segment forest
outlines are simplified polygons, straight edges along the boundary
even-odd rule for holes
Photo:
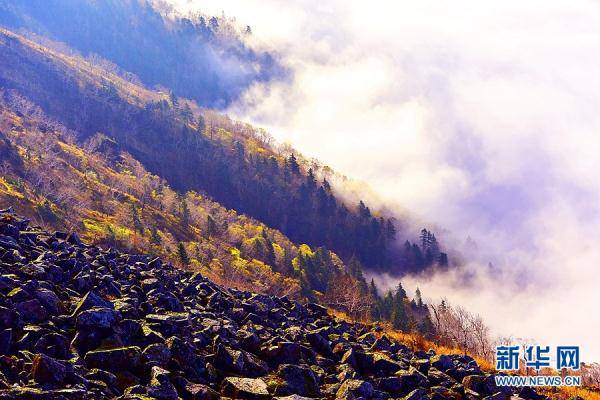
[[[278,145],[267,133],[203,107],[168,90],[152,90],[108,67],[107,63],[51,48],[4,29],[0,36],[0,50],[7,56],[0,59],[2,172],[1,200],[42,225],[81,233],[89,242],[163,256],[177,266],[196,270],[227,286],[324,302],[357,318],[386,320],[399,329],[431,335],[433,323],[419,293],[412,301],[401,287],[384,293],[364,278],[364,271],[373,270],[399,274],[449,263],[433,234],[424,228],[419,243],[406,240],[403,246],[392,216],[370,208],[364,201],[347,205],[328,179],[329,169],[309,161],[292,148]]]

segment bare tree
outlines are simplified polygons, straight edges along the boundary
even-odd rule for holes
[[[459,306],[455,307],[450,305],[445,299],[440,304],[431,306],[434,326],[439,340],[444,344],[454,346],[460,349],[465,353],[469,353],[477,355],[487,359],[492,359],[492,343],[489,333],[489,329],[479,315],[473,314]]]
[[[581,370],[582,375],[583,385],[587,387],[596,387],[600,388],[600,363],[595,363],[591,364],[582,366],[582,372]]]
[[[366,293],[362,293],[359,282],[347,274],[341,274],[330,280],[328,291],[325,298],[325,302],[330,306],[335,309],[347,312],[349,315],[358,319],[366,319],[369,311],[372,305],[372,298]]]

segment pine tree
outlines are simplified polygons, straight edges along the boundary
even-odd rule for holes
[[[359,279],[363,279],[362,266],[360,262],[357,257],[354,256],[353,255],[347,263],[348,271],[352,277]]]
[[[214,219],[211,215],[207,215],[207,225],[206,229],[207,237],[211,237],[217,234],[217,225]]]
[[[387,219],[386,224],[386,237],[388,241],[392,241],[395,240],[396,236],[396,229],[393,223],[392,219]]]
[[[307,185],[308,187],[311,191],[315,189],[316,185],[316,181],[312,168],[309,168],[307,176]]]
[[[435,328],[431,319],[429,312],[427,312],[424,316],[423,318],[417,326],[417,331],[423,336],[428,339],[432,338],[435,333]]]
[[[369,287],[369,294],[372,302],[371,311],[371,318],[374,320],[380,320],[383,318],[382,311],[382,301],[378,293],[377,288],[373,279],[372,278]]]
[[[400,281],[399,281],[396,289],[395,296],[396,301],[399,301],[407,298],[407,296],[406,292],[403,287]]]
[[[418,308],[422,307],[423,305],[422,297],[420,289],[417,286],[415,293],[415,303]]]
[[[178,246],[178,255],[180,262],[182,266],[187,266],[190,264],[190,260],[187,252],[183,243],[179,241]]]
[[[426,253],[429,247],[430,235],[430,234],[424,227],[421,231],[420,239],[421,241],[421,249],[422,253]]]
[[[406,310],[405,299],[407,298],[406,293],[401,284],[401,282],[399,282],[394,295],[393,300],[393,305],[391,317],[391,322],[394,329],[398,329],[402,331],[406,332],[410,330],[410,323],[408,314]]]
[[[443,266],[447,266],[448,264],[448,258],[446,253],[440,253],[440,255],[438,261],[439,265]]]
[[[169,99],[171,104],[174,108],[177,107],[178,103],[178,101],[176,96],[172,91],[170,92],[169,93]]]
[[[289,168],[292,173],[297,174],[300,172],[299,165],[296,158],[294,154],[293,153],[288,157],[287,162],[287,164]]]
[[[137,233],[143,234],[144,232],[144,227],[140,219],[139,213],[137,208],[135,204],[131,203],[131,212],[132,224],[134,228],[134,231],[139,232]]]
[[[261,232],[262,237],[265,241],[267,255],[266,253],[266,260],[267,264],[273,267],[275,266],[276,262],[276,256],[274,251],[273,244],[269,238],[267,234],[267,232],[265,228],[263,228]]]
[[[179,196],[180,206],[180,213],[182,225],[183,223],[186,228],[189,225],[190,221],[190,214],[189,210],[185,196],[181,195],[177,195]]]
[[[391,290],[388,290],[383,300],[382,314],[384,319],[388,320],[390,319],[393,312],[394,304],[394,297]]]
[[[394,329],[400,330],[404,332],[408,332],[410,327],[408,317],[405,306],[403,301],[395,304],[391,317],[391,322]]]
[[[206,128],[206,122],[203,116],[199,116],[197,122],[197,132],[201,134],[203,134]]]

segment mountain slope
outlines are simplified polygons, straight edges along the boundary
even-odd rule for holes
[[[483,373],[475,361],[467,355],[437,355],[433,352],[415,351],[380,334],[378,327],[346,322],[328,315],[326,309],[316,304],[303,305],[284,297],[271,297],[219,287],[199,274],[175,269],[149,257],[129,255],[82,244],[76,235],[50,233],[28,225],[27,221],[2,211],[0,217],[0,335],[3,355],[0,360],[0,399],[158,399],[162,400],[231,398],[238,399],[306,398],[345,399],[384,399],[404,396],[408,399],[507,398],[518,391],[522,399],[543,399],[531,388],[514,389],[495,386],[494,375]]]
[[[13,29],[23,29],[52,40],[62,42],[86,56],[99,55],[117,65],[122,70],[134,73],[148,86],[161,85],[171,88],[177,95],[193,99],[204,106],[221,108],[238,98],[243,91],[254,83],[283,78],[286,72],[269,53],[252,51],[244,42],[245,32],[237,33],[237,28],[224,18],[168,19],[156,9],[157,1],[151,2],[144,0],[0,0],[0,24]]]
[[[115,142],[103,135],[96,135],[82,148],[72,141],[73,133],[43,114],[39,108],[14,93],[0,90],[0,201],[5,207],[9,205],[45,225],[79,232],[87,241],[138,251],[151,252],[191,269],[205,273],[213,279],[231,286],[298,298],[302,296],[312,297],[311,289],[326,292],[330,280],[339,279],[346,273],[346,268],[336,255],[324,249],[310,249],[307,245],[297,246],[281,233],[257,221],[227,209],[203,195],[193,192],[175,193],[164,180],[147,172],[141,164],[130,155],[119,150]],[[318,260],[318,267],[306,272],[305,260]],[[181,260],[182,247],[187,255],[187,260]]]
[[[208,111],[199,109],[192,103],[161,92],[151,91],[108,72],[99,66],[75,56],[68,56],[41,46],[5,30],[0,38],[0,50],[4,56],[0,61],[0,86],[14,90],[41,107],[43,111],[75,132],[77,142],[82,143],[100,131],[115,140],[120,147],[131,154],[152,173],[165,179],[177,191],[204,191],[223,205],[254,217],[286,234],[295,242],[306,243],[312,246],[328,246],[346,260],[355,255],[366,267],[385,268],[390,272],[422,269],[427,264],[418,246],[394,247],[395,229],[392,220],[373,213],[362,202],[358,207],[347,205],[336,196],[326,181],[315,178],[320,171],[312,171],[292,154],[280,152],[270,146],[263,133]]]

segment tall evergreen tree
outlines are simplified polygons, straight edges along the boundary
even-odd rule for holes
[[[184,195],[178,194],[180,210],[180,215],[182,224],[186,227],[190,224],[190,219],[191,221],[188,205]]]
[[[391,317],[391,322],[394,329],[398,329],[402,331],[406,332],[410,330],[410,324],[409,317],[407,312],[405,303],[405,299],[407,299],[406,293],[400,282],[399,282],[394,295],[393,302],[393,307]]]
[[[373,320],[380,320],[383,318],[382,305],[382,301],[378,293],[377,288],[373,279],[371,279],[369,286],[369,294],[372,302],[370,315]]]
[[[211,237],[217,234],[217,225],[213,217],[209,214],[207,217],[206,233],[207,237]]]
[[[420,289],[417,286],[415,293],[415,303],[417,307],[422,307],[423,305],[422,297]]]
[[[423,317],[421,321],[418,323],[417,327],[417,331],[423,336],[428,339],[430,339],[434,336],[435,332],[435,328],[431,319],[431,317],[428,310]]]
[[[141,234],[145,233],[144,232],[144,227],[140,219],[139,213],[137,208],[135,204],[133,202],[131,205],[131,213],[132,223],[135,231]]]
[[[293,153],[288,157],[287,162],[287,164],[289,168],[290,171],[295,174],[298,174],[300,171],[299,165],[296,158],[294,154]]]
[[[186,249],[185,248],[184,244],[180,241],[178,244],[178,255],[180,262],[182,266],[187,266],[190,264],[190,260]]]

